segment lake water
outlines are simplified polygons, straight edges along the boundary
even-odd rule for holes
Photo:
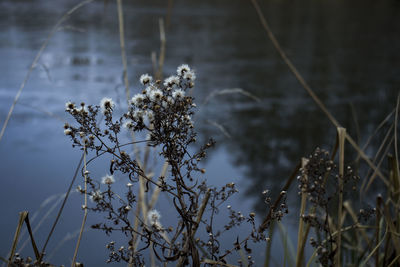
[[[206,165],[208,183],[219,186],[234,180],[241,193],[230,204],[242,213],[256,210],[261,219],[265,210],[260,192],[267,187],[277,191],[301,157],[310,154],[316,146],[330,148],[334,142],[336,130],[297,81],[277,54],[262,27],[250,1],[241,0],[197,1],[174,0],[172,5],[170,22],[167,26],[164,77],[173,74],[177,66],[183,63],[191,64],[198,76],[194,93],[199,110],[194,118],[200,141],[214,137],[218,144],[209,155]],[[48,197],[65,192],[81,154],[63,134],[63,121],[72,121],[64,111],[64,103],[69,100],[97,104],[103,96],[109,96],[124,106],[124,91],[116,4],[112,1],[95,1],[76,12],[54,36],[44,51],[21,96],[0,145],[0,170],[1,176],[0,199],[2,214],[0,222],[0,256],[5,257],[10,249],[19,211],[28,210],[33,215]],[[400,1],[305,1],[276,0],[263,2],[261,6],[270,25],[288,56],[334,116],[361,145],[372,132],[394,107],[400,86]],[[57,20],[78,1],[15,1],[1,0],[0,5],[0,123],[3,124],[15,95],[41,45]],[[159,53],[159,18],[165,18],[168,10],[166,1],[142,1],[124,2],[128,74],[131,85],[131,94],[139,91],[139,74],[152,72],[151,52]],[[82,198],[73,193],[50,245],[49,254],[53,251],[52,262],[59,264],[70,264],[76,237],[62,243],[57,241],[80,228]],[[105,263],[104,246],[108,239],[100,232],[88,231],[83,240],[80,260],[88,266],[100,266]],[[226,94],[207,99],[215,90],[241,88],[259,100],[240,94]],[[41,245],[51,222],[49,218],[36,234]],[[109,169],[104,162],[99,162],[92,170],[100,176]],[[159,205],[160,212],[168,214],[168,205]],[[263,247],[255,253],[258,260],[262,260]],[[36,221],[52,206],[48,204]],[[29,245],[24,253],[32,255]],[[276,248],[277,255],[282,255],[280,248]],[[294,193],[291,201],[298,201]]]

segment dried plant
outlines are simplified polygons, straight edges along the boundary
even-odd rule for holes
[[[264,234],[256,230],[254,212],[247,215],[235,211],[229,206],[229,222],[221,229],[215,226],[215,217],[221,205],[238,191],[234,183],[230,183],[220,188],[212,187],[200,178],[206,172],[198,165],[206,156],[208,149],[214,146],[214,141],[210,140],[195,153],[190,152],[189,146],[197,141],[192,118],[196,106],[193,97],[188,95],[188,89],[194,88],[195,73],[189,66],[184,64],[177,68],[177,74],[162,81],[153,81],[151,76],[144,74],[139,78],[145,90],[133,96],[129,103],[128,110],[120,116],[116,115],[114,102],[109,98],[103,98],[99,106],[93,106],[82,103],[78,106],[71,102],[66,103],[66,111],[72,115],[78,125],[65,124],[64,131],[71,139],[74,146],[96,154],[95,158],[105,155],[112,156],[109,168],[110,175],[103,177],[101,185],[86,171],[88,190],[77,187],[80,192],[89,196],[93,204],[81,208],[106,214],[106,221],[95,224],[92,228],[103,230],[108,236],[116,231],[121,232],[127,236],[127,244],[118,247],[113,240],[106,246],[110,253],[107,262],[117,262],[124,261],[141,267],[144,263],[144,256],[147,250],[151,250],[160,262],[174,262],[178,266],[190,264],[195,266],[212,261],[226,263],[226,257],[236,250],[244,249],[247,255],[248,264],[253,264],[248,241],[258,242],[266,239]],[[147,188],[151,186],[157,187],[172,198],[174,206],[179,218],[175,226],[164,226],[161,222],[161,214],[155,210],[148,211],[147,216],[135,217],[140,220],[140,227],[136,229],[130,215],[137,207],[138,203],[135,188],[141,178],[145,179]],[[155,147],[162,158],[170,165],[169,176],[161,176],[156,179],[148,176],[136,159],[123,149],[130,143],[122,143],[121,134],[124,130],[136,134],[146,131],[150,137],[144,141],[147,146]],[[230,250],[222,250],[219,239],[222,235],[245,222],[250,223],[252,230],[245,238],[237,239]],[[122,195],[115,192],[113,186],[115,180],[113,176],[117,172],[126,178],[126,192]],[[272,212],[273,218],[280,220],[287,209],[283,203],[281,209]],[[195,234],[200,226],[209,235],[205,238]],[[137,234],[140,238],[142,246],[136,248],[134,241]],[[99,118],[104,118],[103,127],[101,122]]]

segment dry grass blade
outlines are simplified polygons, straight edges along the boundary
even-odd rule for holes
[[[358,218],[356,214],[351,206],[351,205],[350,201],[345,201],[343,204],[343,206],[348,213],[349,213],[351,218],[352,218],[353,222],[356,223],[358,222]],[[368,245],[369,245],[371,241],[370,240],[365,230],[365,229],[360,228],[362,229],[359,229],[363,238]]]
[[[150,201],[148,207],[149,205],[149,209],[152,209],[155,205],[156,201],[157,202],[159,195],[161,191],[161,187],[160,186],[156,186],[154,190]],[[165,175],[168,169],[169,164],[167,163],[169,162],[164,162],[164,164],[160,174],[160,177],[165,177]]]
[[[361,156],[368,165],[372,168],[385,184],[386,185],[390,184],[389,183],[387,179],[382,173],[379,169],[369,158],[365,153],[366,152],[362,151],[352,138],[346,132],[346,139]]]
[[[41,252],[40,259],[39,261],[43,258],[47,245],[51,237],[60,218],[65,205],[67,201],[73,185],[75,181],[79,170],[83,160],[84,156],[84,154],[82,154],[82,155],[79,162],[72,179],[68,189],[66,193],[62,204],[59,210],[55,220],[49,233],[47,237],[44,245]]]
[[[44,114],[52,118],[56,119],[61,122],[65,123],[65,120],[61,117],[51,112],[41,108],[37,107],[34,106],[24,102],[20,101],[19,104],[21,105],[29,108]]]
[[[18,91],[14,99],[7,116],[0,132],[0,141],[1,141],[10,119],[14,109],[27,82],[28,81],[33,70],[36,66],[44,50],[47,46],[49,42],[52,37],[58,30],[61,24],[65,21],[76,11],[85,5],[95,0],[86,0],[76,5],[62,16],[60,20],[54,26],[44,42],[41,47],[39,51],[36,55]]]
[[[373,255],[379,251],[379,248],[384,241],[385,241],[387,233],[388,233],[388,228],[387,226],[385,233],[380,242],[378,242],[378,243],[375,247],[362,263],[358,266],[362,267],[365,266]]]
[[[343,213],[342,215],[343,203],[343,188],[344,166],[344,151],[345,143],[346,129],[341,127],[338,127],[339,151],[339,175],[338,179],[339,189],[338,213],[338,219],[337,228],[339,232],[338,235],[337,242],[337,246],[336,259],[335,266],[341,266],[341,240],[342,234],[341,236],[342,221]]]
[[[46,213],[42,216],[41,215],[41,220],[38,222],[33,230],[33,234],[35,234],[42,225],[46,219],[48,219],[50,215],[63,199],[65,196],[65,194],[61,194],[61,196],[60,197],[56,196],[58,198],[57,200],[53,202],[51,207],[47,209]],[[18,251],[22,251],[29,241],[29,238],[27,238],[22,244],[19,248]],[[35,213],[31,221],[34,222],[36,216],[39,214],[40,210],[46,207],[46,205],[42,204],[43,205],[38,212]],[[53,196],[50,197],[43,202],[45,202],[50,199],[51,201]],[[23,234],[22,232],[21,237],[22,239]]]
[[[206,122],[214,126],[222,132],[226,137],[230,139],[231,137],[231,136],[227,130],[220,124],[215,121],[210,120],[206,120]]]
[[[80,232],[80,228],[75,231],[71,233],[70,232],[65,235],[63,239],[59,240],[56,246],[54,246],[52,250],[46,257],[47,261],[48,261],[55,256],[57,251],[64,246],[65,243],[71,240],[76,238],[79,234]],[[91,229],[89,228],[85,228],[84,231],[85,232],[86,232]]]
[[[367,226],[358,224],[354,224],[344,228],[343,227],[340,231],[336,231],[336,230],[331,234],[332,238],[336,237],[339,233],[342,234],[342,233],[356,229],[365,228],[365,229],[372,228],[371,226]],[[311,265],[317,254],[317,249],[315,249],[309,260],[306,265],[307,267],[311,266]],[[328,240],[326,239],[321,242],[324,243],[328,242]]]
[[[15,253],[18,242],[19,237],[22,226],[25,220],[28,215],[28,211],[24,211],[19,213],[19,219],[18,223],[14,237],[8,260],[8,262],[7,266],[11,266],[11,263],[13,259],[13,257]]]
[[[156,187],[154,191],[149,204],[147,206],[145,199],[145,195],[146,191],[145,186],[145,182],[143,177],[139,177],[139,197],[137,211],[136,209],[134,220],[134,225],[135,233],[139,226],[140,211],[141,209],[144,220],[146,222],[147,213],[155,204],[158,198],[160,192],[160,188]],[[151,56],[153,65],[153,71],[155,74],[156,79],[161,79],[165,56],[166,36],[164,27],[164,23],[163,19],[159,19],[160,35],[160,39],[161,43],[160,48],[160,57],[157,65],[156,53],[153,52]],[[139,165],[142,170],[146,171],[147,160],[150,152],[150,147],[146,146],[143,164],[140,163],[140,154],[138,148],[134,146],[134,151]],[[139,242],[137,234],[133,234],[132,243],[135,244],[132,248],[132,255],[134,254]],[[165,163],[162,172],[161,176],[164,176],[167,170],[168,164]],[[121,25],[120,27],[120,35],[124,33],[121,30]],[[121,16],[120,25],[123,20]],[[133,266],[131,262],[128,266]],[[132,138],[135,138],[132,133]],[[129,98],[126,99],[129,101]],[[132,262],[132,256],[131,259]]]
[[[397,233],[396,227],[391,217],[388,205],[385,205],[384,208],[384,216],[387,224],[389,228],[390,235],[390,239],[391,239],[397,255],[400,255],[400,242],[399,233]]]
[[[380,266],[379,264],[380,260],[379,259],[379,245],[381,241],[380,240],[381,223],[383,223],[383,219],[381,217],[381,212],[382,198],[379,194],[376,199],[376,212],[375,210],[376,216],[376,224],[375,222],[376,228],[375,232],[376,246],[377,248],[375,254],[375,264],[376,266]]]
[[[301,203],[299,219],[299,226],[298,230],[297,247],[296,266],[298,267],[302,266],[304,250],[304,248],[303,244],[305,243],[305,239],[308,237],[304,235],[304,223],[303,214],[305,214],[306,206],[307,196],[306,192],[301,192]],[[302,158],[302,169],[306,168],[307,164],[308,164],[309,160],[305,158]]]
[[[164,64],[165,59],[166,41],[166,36],[164,26],[164,21],[161,17],[159,20],[160,36],[160,43],[161,41],[160,50],[160,54],[158,62],[158,66],[157,70],[156,75],[155,74],[156,79],[162,79],[163,66]]]
[[[390,171],[390,175],[391,185],[390,189],[392,193],[392,197],[391,199],[394,203],[395,206],[399,206],[400,200],[400,179],[398,171],[397,173],[398,167],[398,163],[393,155],[388,154],[388,160]],[[400,229],[398,225],[397,224],[397,229]]]
[[[379,161],[376,166],[377,166],[378,169],[380,167],[382,163],[385,158],[385,157],[391,148],[391,144],[393,143],[393,136],[389,141],[386,147],[386,149],[382,155],[381,159]],[[377,175],[378,175],[376,170],[374,170],[374,171],[370,177],[369,179],[368,177],[368,182],[364,190],[360,192],[363,192],[361,193],[367,192],[375,179]],[[385,183],[387,187],[390,187],[391,185],[388,181],[387,184]]]
[[[394,266],[397,262],[398,264],[399,257],[400,259],[400,254],[396,256],[388,266],[389,267]],[[398,266],[397,264],[396,266]]]
[[[124,27],[123,11],[122,6],[122,0],[117,0],[117,8],[118,14],[119,30],[120,42],[121,50],[121,54],[123,66],[123,75],[125,88],[126,98],[128,102],[130,98],[129,83],[129,82],[127,74],[127,61],[125,48]]]
[[[265,256],[264,267],[269,267],[270,265],[271,255],[272,241],[274,230],[275,224],[276,223],[272,222],[269,228],[269,231],[268,236],[269,240],[267,241],[266,250]]]
[[[363,151],[367,150],[366,149],[369,145],[373,138],[378,132],[389,120],[394,113],[395,111],[395,109],[393,109],[385,118],[378,126],[372,134],[371,134],[362,148]],[[360,155],[358,153],[356,160],[354,161],[358,161],[360,159]]]
[[[239,249],[239,253],[241,260],[242,266],[248,267],[249,265],[247,258],[242,248]]]
[[[190,244],[190,240],[193,240],[194,238],[199,225],[204,213],[206,207],[208,202],[211,195],[211,191],[212,190],[208,189],[204,197],[201,205],[196,218],[196,223],[194,227],[193,228],[191,238],[187,238],[183,251],[188,251]],[[183,257],[180,257],[176,266],[181,267],[179,266],[183,266],[186,258],[186,257],[181,256]]]
[[[399,169],[398,162],[399,164],[398,147],[397,135],[398,123],[398,118],[400,102],[400,93],[397,98],[396,111],[395,115],[394,128],[394,147],[396,163],[397,167],[396,167],[395,171],[397,175],[398,178],[399,176]]]
[[[392,129],[394,126],[392,123],[391,125],[385,136],[382,141],[374,157],[373,162],[375,165],[379,156],[385,147],[386,144],[386,151],[387,151],[390,146],[390,142],[388,145],[387,142],[388,140],[391,135]],[[367,191],[365,188],[367,183],[371,184],[372,183],[371,179],[375,179],[375,178],[376,174],[374,170],[374,173],[371,177],[370,175],[371,169],[370,171],[369,169],[367,176],[368,177],[370,176],[370,178],[368,179],[364,179],[360,189],[360,191],[362,194],[366,192]],[[382,155],[382,159],[386,154],[387,152],[384,152]],[[379,168],[379,164],[378,162],[378,166]]]
[[[278,221],[277,223],[278,227],[280,233],[284,251],[284,261],[283,266],[286,266],[286,261],[288,264],[288,266],[295,266],[295,261],[294,263],[295,257],[295,253],[293,243],[292,243],[290,238],[289,238],[287,229],[285,227],[282,223]]]
[[[87,183],[87,171],[86,152],[86,147],[85,147],[83,152],[84,154],[84,160],[83,158],[84,164],[84,215],[82,221],[82,223],[77,242],[72,261],[72,267],[75,267],[76,263],[77,254],[79,249],[80,244],[83,233],[87,218],[88,211],[87,207],[88,207]]]
[[[29,218],[29,214],[27,214],[25,218],[25,222],[27,227],[31,242],[34,252],[36,259],[38,259],[40,258],[40,254],[33,236],[32,230],[30,224]]]
[[[250,98],[254,100],[255,101],[259,102],[262,101],[258,97],[243,89],[239,88],[231,88],[233,89],[228,89],[216,90],[210,93],[206,98],[203,103],[203,104],[207,104],[210,100],[216,96],[220,95],[233,94],[241,94]]]

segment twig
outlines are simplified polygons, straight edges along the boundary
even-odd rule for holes
[[[21,229],[25,219],[28,214],[27,210],[22,212],[20,212],[19,217],[18,225],[17,226],[13,241],[10,253],[8,260],[7,267],[13,265],[11,265],[13,257],[15,252],[19,237]]]
[[[287,191],[289,188],[292,182],[294,181],[301,166],[301,162],[299,162],[292,173],[288,180],[286,182],[282,189],[283,191]],[[260,226],[259,227],[258,232],[262,232],[266,229],[268,228],[271,218],[272,214],[272,210],[271,208],[269,212],[267,215]],[[272,207],[277,207],[282,197],[282,194],[279,194],[279,195],[274,203]]]

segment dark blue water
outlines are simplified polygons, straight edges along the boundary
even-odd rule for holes
[[[167,31],[166,58],[164,68],[165,77],[173,74],[179,64],[188,63],[195,69],[198,77],[194,93],[199,110],[194,119],[200,142],[212,136],[217,140],[217,147],[210,153],[206,166],[208,183],[218,186],[233,181],[239,185],[240,193],[230,204],[242,213],[256,210],[261,219],[266,209],[261,200],[261,191],[267,187],[278,190],[301,156],[307,156],[317,146],[330,147],[335,141],[335,129],[299,84],[279,57],[264,32],[250,1],[174,1]],[[44,51],[21,96],[0,145],[0,171],[1,175],[0,200],[2,210],[0,255],[5,257],[10,249],[19,211],[28,210],[32,217],[38,210],[37,224],[52,204],[40,210],[40,205],[49,197],[65,192],[81,155],[63,134],[63,121],[72,121],[64,112],[64,103],[69,100],[97,104],[103,96],[113,97],[123,110],[125,103],[116,5],[112,2],[97,1],[83,8],[73,15],[54,36]],[[331,112],[356,140],[362,145],[379,123],[393,109],[400,86],[400,22],[400,2],[395,0],[378,2],[366,1],[311,1],[294,2],[286,1],[264,1],[262,8],[284,50]],[[0,121],[2,125],[17,91],[42,43],[60,16],[79,1],[4,1],[0,1]],[[151,53],[160,51],[158,19],[167,16],[167,4],[162,1],[137,1],[124,5],[128,71],[132,94],[139,90],[139,74],[152,72]],[[73,193],[48,250],[51,261],[57,264],[70,264],[77,236],[59,242],[80,228],[82,197]],[[101,266],[106,258],[103,252],[107,238],[101,232],[88,231],[84,236],[80,258],[87,266]],[[258,101],[240,94],[218,95],[206,103],[207,96],[216,90],[240,88],[257,97]],[[55,213],[53,212],[36,234],[38,243],[42,244]],[[90,170],[101,178],[109,167],[101,161]],[[157,207],[162,214],[168,214],[172,208],[167,200],[160,199],[161,204]],[[263,259],[263,246],[256,251],[258,262]],[[282,255],[282,246],[276,243],[276,255]],[[33,255],[28,244],[23,252]],[[88,221],[94,222],[99,218],[93,215]],[[175,219],[164,215],[166,223]],[[124,184],[124,177],[117,177],[120,183]],[[274,259],[280,264],[281,256]],[[291,201],[297,201],[294,193]],[[215,124],[223,127],[223,132]]]

